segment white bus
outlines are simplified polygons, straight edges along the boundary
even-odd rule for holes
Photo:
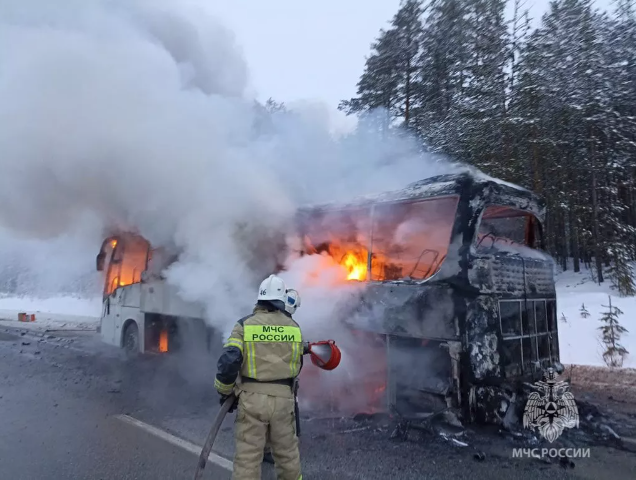
[[[128,233],[122,233],[105,238],[96,260],[97,270],[104,272],[103,304],[99,332],[104,342],[123,348],[129,356],[145,353],[163,354],[177,350],[185,344],[190,348],[200,347],[210,352],[221,340],[218,332],[207,325],[204,320],[204,307],[200,304],[184,301],[177,293],[176,289],[167,283],[161,272],[177,258],[169,254],[162,248],[153,248],[143,237]]]

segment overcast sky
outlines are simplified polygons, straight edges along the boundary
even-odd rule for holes
[[[280,101],[314,100],[323,101],[335,108],[340,100],[355,96],[357,81],[364,67],[365,57],[370,51],[370,45],[381,28],[385,27],[397,10],[400,0],[233,0],[229,2],[210,2],[216,4],[208,7],[236,33],[238,42],[242,45],[250,70],[253,87],[258,98],[264,100],[271,96]],[[537,25],[549,4],[549,0],[525,0]],[[596,5],[606,8],[611,0],[597,0]]]

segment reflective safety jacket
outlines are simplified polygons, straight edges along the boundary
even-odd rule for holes
[[[252,314],[238,321],[226,343],[218,361],[215,387],[220,394],[228,396],[234,389],[285,397],[293,397],[291,386],[270,382],[277,381],[292,380],[298,376],[302,367],[302,356],[305,350],[300,327],[288,313],[274,308],[269,309],[257,304]]]

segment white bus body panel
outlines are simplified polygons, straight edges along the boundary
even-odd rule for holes
[[[146,283],[138,284],[141,288],[140,307],[143,312],[178,317],[184,317],[204,319],[204,307],[200,304],[183,300],[178,294],[177,288],[168,284],[163,280],[153,280]]]
[[[149,313],[175,317],[182,317],[200,319],[204,319],[204,307],[199,304],[185,301],[178,295],[175,287],[167,284],[164,280],[154,280],[147,283],[138,283],[119,287],[108,297],[104,300],[101,319],[100,333],[103,341],[107,343],[118,347],[122,346],[124,324],[130,319],[136,321],[139,332],[139,344],[141,354],[145,349],[145,314]]]

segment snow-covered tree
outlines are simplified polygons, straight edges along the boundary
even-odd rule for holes
[[[402,0],[400,7],[393,19],[389,29],[381,31],[379,36],[372,46],[372,53],[367,59],[364,72],[357,85],[357,96],[349,100],[342,101],[339,108],[348,113],[361,113],[380,108],[388,113],[384,128],[389,128],[393,120],[399,120],[402,125],[408,127],[411,121],[412,111],[415,107],[415,94],[419,80],[418,76],[420,71],[419,60],[422,41],[422,0]]]
[[[624,313],[617,307],[612,305],[611,296],[609,296],[609,305],[602,305],[608,309],[599,320],[605,324],[598,329],[601,331],[601,340],[606,349],[603,354],[603,358],[606,364],[610,367],[621,367],[625,356],[629,353],[626,349],[620,342],[622,334],[629,333],[627,329],[620,325],[618,317]]]
[[[588,311],[583,303],[581,307],[580,312],[582,318],[588,318],[590,315],[589,311]]]
[[[608,270],[608,273],[613,285],[618,291],[621,296],[631,296],[636,295],[636,287],[634,279],[634,271],[631,262],[631,256],[627,250],[627,246],[617,241],[617,245],[610,249],[610,253],[612,262]]]

